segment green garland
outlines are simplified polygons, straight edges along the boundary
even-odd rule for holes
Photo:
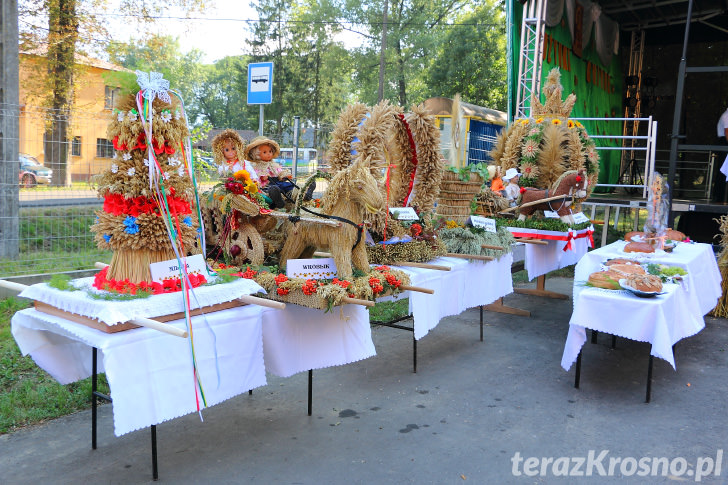
[[[497,218],[497,225],[503,224],[507,226],[533,229],[546,230],[560,232],[567,232],[569,229],[580,230],[588,228],[592,223],[589,221],[572,225],[571,226],[558,219],[545,218],[543,219],[536,219],[532,218],[521,221],[517,219],[513,219]]]

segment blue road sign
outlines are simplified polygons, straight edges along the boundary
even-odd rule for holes
[[[248,77],[247,104],[251,105],[256,104],[272,104],[273,72],[273,62],[264,62],[262,63],[254,63],[248,64]]]

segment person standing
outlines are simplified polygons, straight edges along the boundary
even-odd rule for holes
[[[723,145],[728,145],[728,109],[727,108],[723,114],[720,117],[717,124],[717,128],[718,144]]]
[[[719,152],[718,157],[719,161],[725,154],[725,158],[723,162],[717,162],[715,166],[720,166],[719,171],[714,170],[714,184],[713,182],[714,195],[713,200],[717,202],[725,202],[726,181],[722,180],[721,173],[728,179],[728,153],[724,152]],[[726,109],[720,117],[717,124],[717,139],[716,144],[724,146],[728,145],[728,109]]]

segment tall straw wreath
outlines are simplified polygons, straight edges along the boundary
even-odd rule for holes
[[[439,194],[439,187],[444,165],[439,153],[439,133],[433,118],[422,105],[412,107],[410,112],[405,113],[402,108],[390,105],[386,100],[371,108],[361,103],[352,104],[343,111],[333,132],[328,155],[332,170],[339,171],[349,166],[359,157],[380,161],[371,165],[380,179],[380,186],[389,207],[411,206],[421,213],[430,213]],[[387,211],[371,217],[371,232],[380,238],[400,237],[408,231]]]
[[[524,187],[537,187],[544,188],[553,187],[557,180],[567,171],[585,169],[588,179],[588,197],[597,181],[599,169],[599,159],[596,147],[581,123],[568,118],[577,99],[572,93],[562,102],[562,89],[558,68],[554,68],[548,75],[546,84],[543,90],[546,100],[544,105],[534,96],[532,103],[533,118],[515,120],[506,132],[501,132],[491,153],[492,158],[501,168],[503,172],[510,168],[517,168],[522,175],[518,184]]]

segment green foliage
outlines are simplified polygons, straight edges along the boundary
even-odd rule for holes
[[[50,376],[36,365],[30,356],[22,356],[10,332],[10,320],[16,311],[21,310],[29,305],[27,301],[11,298],[0,301],[0,434],[8,433],[16,428],[69,414],[88,407],[90,403],[91,384],[89,379],[64,386],[59,384]],[[108,387],[104,374],[99,374],[99,390],[108,394]]]
[[[507,107],[507,75],[505,21],[504,4],[493,0],[485,0],[474,4],[471,10],[457,17],[457,26],[448,29],[437,38],[437,42],[429,60],[424,78],[428,89],[428,96],[441,96],[452,97],[459,92],[465,101],[475,104],[505,111]]]
[[[470,181],[471,175],[474,173],[480,175],[484,182],[489,180],[489,173],[487,168],[487,164],[482,162],[477,162],[479,163],[470,164],[460,168],[450,166],[446,169],[452,172],[457,173],[460,180],[466,182]]]
[[[392,321],[405,316],[409,314],[409,299],[405,298],[400,300],[379,302],[375,304],[375,306],[369,309],[369,314],[370,322],[375,324],[378,323]]]
[[[587,228],[592,224],[591,221],[572,225],[568,225],[558,219],[553,219],[549,218],[539,219],[531,218],[524,221],[520,221],[517,219],[508,219],[500,218],[496,220],[498,225],[502,224],[511,227],[518,227],[554,231],[565,232],[570,229],[579,230]]]
[[[65,274],[54,274],[48,282],[48,285],[59,290],[64,291],[74,291],[78,290],[70,283],[70,277]]]

